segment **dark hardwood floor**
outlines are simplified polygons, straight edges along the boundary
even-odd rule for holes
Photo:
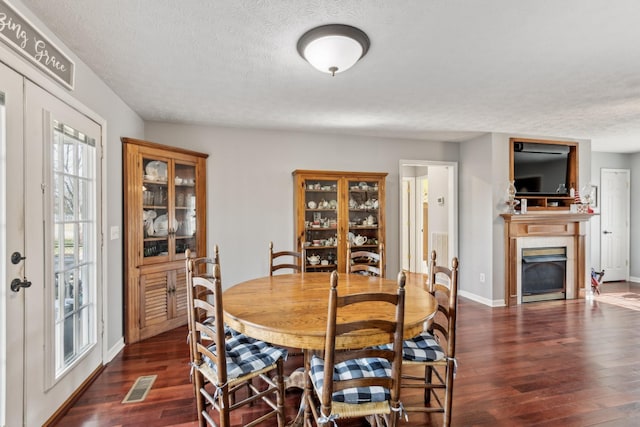
[[[463,298],[459,301],[457,352],[458,370],[454,388],[453,426],[640,426],[640,312],[600,302],[594,301],[579,300],[535,302],[508,308],[490,308]],[[179,328],[140,343],[127,346],[109,365],[60,422],[59,426],[195,426],[196,414],[189,374],[186,328]],[[158,378],[144,403],[120,404],[137,376],[157,374]],[[441,414],[423,415],[410,413],[408,423],[402,421],[400,425],[420,426],[441,425]],[[622,282],[602,284],[602,292],[640,292],[640,285]],[[288,421],[294,419],[301,392],[293,390],[287,394]],[[301,365],[301,357],[290,357],[287,363],[288,372]],[[259,406],[243,412],[237,422],[251,418]],[[421,398],[415,394],[402,396],[404,402]],[[361,426],[361,421],[347,423],[339,421],[340,426]]]

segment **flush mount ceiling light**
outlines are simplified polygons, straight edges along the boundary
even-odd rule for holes
[[[330,24],[311,29],[301,36],[297,45],[297,50],[302,57],[318,70],[333,75],[345,71],[350,68],[361,58],[366,54],[370,46],[370,41],[367,35],[361,30],[352,26],[340,24]]]

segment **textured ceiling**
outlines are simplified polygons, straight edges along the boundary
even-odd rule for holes
[[[40,18],[131,107],[145,120],[200,124],[461,141],[483,132],[502,132],[591,139],[595,151],[640,152],[640,0],[432,0],[392,1],[250,0],[228,1],[190,0],[22,0]],[[368,54],[353,68],[334,77],[316,71],[298,56],[295,45],[300,35],[311,28],[328,22],[354,25],[368,33],[372,44]]]

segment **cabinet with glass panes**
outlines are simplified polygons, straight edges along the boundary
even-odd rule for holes
[[[129,138],[122,138],[123,146],[124,193],[125,287],[126,316],[125,321],[125,339],[129,343],[141,340],[186,323],[186,292],[184,272],[184,253],[188,248],[197,256],[205,253],[206,211],[206,154]]]
[[[294,179],[295,239],[294,244],[298,250],[304,253],[305,263],[305,271],[332,271],[347,272],[347,264],[346,257],[348,243],[354,249],[364,249],[375,252],[384,251],[385,229],[385,185],[386,173],[295,170],[293,174]]]

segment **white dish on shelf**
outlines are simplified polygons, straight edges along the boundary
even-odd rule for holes
[[[168,235],[168,219],[166,213],[157,217],[154,222],[154,226],[155,236],[162,237]],[[178,225],[177,221],[174,218],[173,225],[173,230],[176,230]]]
[[[154,180],[167,181],[167,163],[159,161],[151,161],[145,166],[145,171],[148,176],[152,176]]]

